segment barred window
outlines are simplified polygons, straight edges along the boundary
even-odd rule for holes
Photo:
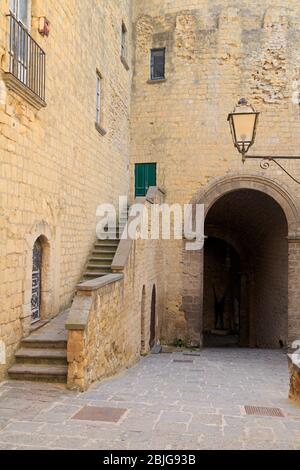
[[[162,49],[152,49],[151,52],[151,80],[155,80],[164,79],[165,77],[165,48],[160,48]]]

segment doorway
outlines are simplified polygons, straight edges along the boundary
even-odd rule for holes
[[[208,346],[227,346],[234,345],[246,347],[279,348],[288,345],[288,228],[287,221],[283,211],[277,202],[270,196],[257,190],[247,189],[240,189],[225,194],[216,201],[207,214],[205,225],[206,242],[204,250],[204,265],[203,326],[204,344]]]
[[[151,305],[151,315],[150,334],[150,349],[151,349],[155,346],[156,338],[156,287],[154,284],[152,292]]]
[[[241,283],[240,260],[239,255],[231,245],[225,241],[221,239],[213,237],[208,237],[205,248],[204,275],[206,282],[206,287],[204,291],[204,322],[203,326],[204,332],[204,346],[214,346],[218,347],[233,346],[237,346],[240,342],[240,316],[241,294]]]
[[[41,305],[42,273],[42,244],[39,238],[35,243],[33,249],[33,255],[32,253],[33,258],[32,279],[32,288],[31,309],[31,319],[32,323],[38,322],[41,318]]]

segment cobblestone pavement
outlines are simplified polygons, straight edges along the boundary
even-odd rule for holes
[[[109,381],[95,384],[87,393],[81,394],[67,391],[64,387],[48,384],[8,382],[0,386],[0,449],[112,449],[117,450],[158,449],[300,449],[300,409],[287,400],[288,390],[287,359],[282,352],[236,349],[208,349],[201,352],[199,356],[188,356],[180,353],[155,355],[142,359],[140,363],[125,373]],[[118,424],[84,421],[72,419],[86,405],[101,407],[120,408],[128,410]],[[286,417],[269,417],[247,416],[242,409],[246,405],[281,408]]]

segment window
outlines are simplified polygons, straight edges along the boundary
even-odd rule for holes
[[[165,49],[163,48],[161,49],[152,49],[151,52],[151,80],[158,80],[165,79]]]
[[[41,241],[39,238],[35,243],[33,249],[33,259],[32,282],[32,296],[31,303],[32,323],[39,321],[41,317],[41,294],[42,262],[42,246]]]
[[[4,75],[4,79],[8,88],[12,89],[38,109],[45,106],[45,76],[46,72],[45,53],[34,39],[30,36],[31,16],[31,0],[9,0],[9,6],[10,12],[8,16],[9,22],[9,46],[8,50],[9,58],[9,69]]]
[[[126,60],[127,60],[127,29],[124,23],[125,22],[122,22],[122,26],[121,43],[121,57]]]
[[[157,163],[147,163],[145,164],[135,164],[135,193],[136,197],[145,197],[147,193],[149,188],[157,185]]]
[[[96,76],[96,119],[95,123],[96,125],[96,129],[103,135],[107,134],[103,127],[103,105],[104,101],[103,84],[103,78],[99,71],[97,71]]]
[[[30,18],[30,0],[10,0],[10,5],[9,3],[11,13],[15,16],[15,18],[19,21],[28,29],[29,29],[30,25],[29,16]]]

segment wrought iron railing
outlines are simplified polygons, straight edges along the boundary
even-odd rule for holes
[[[38,44],[31,36],[22,23],[16,19],[14,15],[10,12],[9,16],[10,29],[9,36],[9,54],[10,58],[9,63],[9,72],[42,100],[45,101],[45,74],[46,58],[45,53]]]

